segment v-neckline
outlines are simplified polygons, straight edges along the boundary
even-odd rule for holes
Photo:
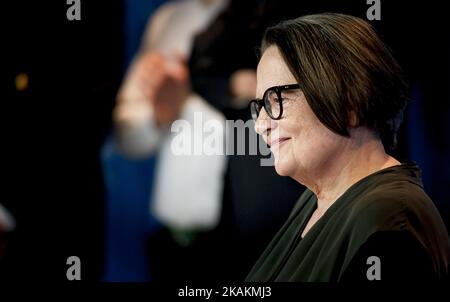
[[[313,192],[311,197],[313,200],[306,201],[308,202],[312,202],[311,208],[309,209],[304,218],[299,229],[299,233],[297,233],[300,240],[301,242],[307,235],[314,227],[325,214],[326,212],[320,217],[308,231],[305,235],[306,236],[302,236],[303,233],[309,221],[318,207],[317,198],[316,196]]]
[[[411,164],[412,163],[406,162],[399,165],[392,166],[379,170],[364,177],[359,180],[353,184],[342,194],[336,200],[322,215],[313,225],[303,237],[302,235],[309,221],[317,208],[318,204],[317,196],[311,191],[312,195],[311,195],[310,199],[313,198],[314,204],[311,208],[309,212],[305,216],[305,221],[303,221],[301,226],[299,236],[301,242],[310,234],[312,230],[314,230],[325,217],[331,215],[330,213],[334,212],[338,206],[341,200],[351,192],[358,188],[360,184],[366,181],[374,176],[379,174],[384,173],[392,169],[402,168]]]

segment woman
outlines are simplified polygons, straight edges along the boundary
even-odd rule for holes
[[[306,16],[281,23],[266,30],[262,45],[262,54],[257,71],[257,94],[261,99],[252,101],[251,108],[256,130],[270,147],[275,159],[275,167],[278,174],[291,177],[308,188],[299,199],[287,221],[264,252],[247,277],[247,281],[335,281],[358,280],[395,280],[433,278],[445,278],[449,267],[450,244],[448,234],[437,210],[422,188],[419,169],[413,162],[401,163],[386,152],[395,147],[396,136],[405,106],[407,89],[402,79],[400,67],[369,24],[359,18],[338,14],[321,14]]]

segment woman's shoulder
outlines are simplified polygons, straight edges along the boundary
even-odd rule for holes
[[[408,271],[404,269],[409,262],[404,260],[406,252],[423,261],[424,271],[429,271],[430,260],[434,267],[433,271],[442,272],[447,271],[450,243],[447,231],[442,219],[433,202],[424,191],[422,187],[414,183],[402,181],[394,181],[390,183],[380,184],[356,196],[348,205],[347,211],[348,216],[347,225],[352,242],[357,242],[363,245],[361,251],[368,251],[368,253],[362,253],[362,259],[367,259],[367,255],[377,253],[386,259],[391,259],[391,265],[384,266],[392,268],[392,276],[398,276],[395,274]],[[402,259],[404,265],[400,265],[398,259]],[[423,275],[416,272],[413,276]]]
[[[392,182],[380,184],[376,186],[367,188],[367,190],[351,196],[352,200],[348,204],[349,217],[354,218],[356,228],[365,227],[379,231],[392,230],[402,230],[420,228],[428,229],[443,227],[443,223],[439,213],[433,202],[420,185],[406,181],[392,181]]]

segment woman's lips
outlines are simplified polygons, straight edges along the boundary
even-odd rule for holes
[[[291,138],[284,137],[282,138],[276,139],[271,142],[270,144],[270,148],[271,148],[277,145],[281,145],[284,142],[290,139]]]

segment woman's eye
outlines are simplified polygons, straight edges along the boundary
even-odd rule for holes
[[[287,104],[290,103],[291,99],[289,98],[282,98],[281,100],[283,104]]]
[[[278,98],[276,97],[274,97],[270,99],[270,101],[273,105],[274,104],[278,103]]]

